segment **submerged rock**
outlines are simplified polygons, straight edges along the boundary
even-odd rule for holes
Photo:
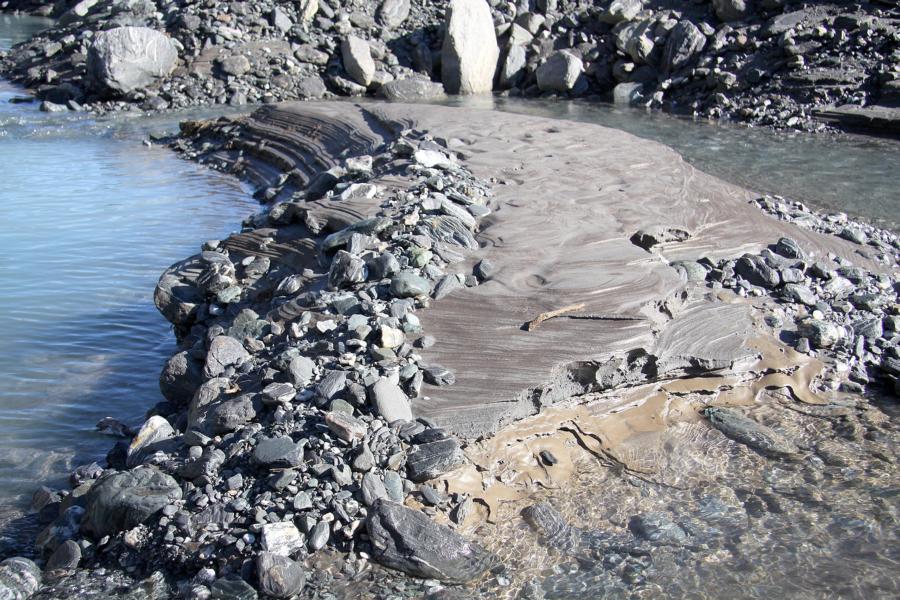
[[[265,595],[280,599],[287,599],[299,594],[305,585],[306,573],[301,565],[288,557],[269,552],[261,552],[257,558],[257,569],[260,591]]]
[[[770,428],[760,424],[731,408],[717,407],[704,408],[703,413],[714,427],[732,439],[748,446],[767,456],[778,458],[796,458],[800,453],[800,449],[792,442],[779,433]]]
[[[417,577],[437,579],[449,583],[465,583],[480,576],[497,562],[497,558],[478,544],[469,541],[449,528],[434,522],[422,512],[383,499],[377,501],[370,510],[366,524],[373,548],[373,558],[379,563]]]
[[[0,600],[25,600],[34,594],[41,587],[42,577],[40,568],[30,559],[19,557],[5,559],[0,565]]]

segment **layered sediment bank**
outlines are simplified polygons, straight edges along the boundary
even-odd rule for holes
[[[184,123],[180,152],[255,183],[265,208],[228,239],[207,241],[199,254],[174,265],[160,279],[155,302],[176,330],[181,347],[162,372],[163,402],[133,437],[110,454],[108,466],[78,469],[73,490],[40,492],[41,510],[59,514],[38,541],[48,561],[46,594],[91,587],[83,574],[57,579],[74,568],[122,568],[144,581],[149,596],[218,597],[319,597],[322,593],[448,597],[455,592],[528,598],[635,592],[649,594],[670,578],[687,594],[694,588],[671,565],[732,561],[765,514],[796,515],[788,500],[808,493],[808,479],[825,477],[839,489],[848,476],[840,466],[872,463],[886,485],[897,481],[893,426],[872,400],[897,391],[898,237],[775,198],[764,199],[698,171],[664,146],[604,127],[482,111],[392,104],[298,103],[264,107],[247,118]],[[589,494],[598,477],[605,478],[604,501],[623,503],[609,527],[571,528],[571,499]],[[878,552],[897,536],[889,508],[879,509]],[[666,488],[678,488],[676,518],[658,505]],[[536,573],[541,552],[552,552],[556,575]],[[537,537],[518,528],[527,521],[551,549],[535,553]],[[418,578],[401,580],[371,566],[373,562]],[[833,423],[834,433],[816,430],[816,418]],[[705,493],[717,475],[724,479],[718,493]],[[887,590],[879,571],[872,589]]]

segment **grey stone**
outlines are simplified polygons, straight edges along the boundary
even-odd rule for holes
[[[253,68],[249,60],[246,56],[238,54],[239,55],[233,55],[220,59],[219,64],[222,71],[226,74],[234,76],[240,76],[249,72]]]
[[[408,421],[412,421],[412,414],[409,400],[406,395],[401,389],[386,378],[381,378],[372,386],[371,391],[372,400],[378,412],[389,424],[399,420]]]
[[[465,583],[481,575],[498,562],[495,556],[476,543],[467,540],[449,528],[434,522],[423,513],[386,500],[379,500],[370,510],[366,525],[373,548],[373,559],[387,567],[397,569],[416,577],[435,579],[449,583]]]
[[[220,578],[214,581],[210,587],[210,600],[257,600],[257,591],[241,578],[233,575]]]
[[[717,16],[721,21],[726,22],[741,20],[749,16],[752,12],[749,0],[712,0],[713,7]]]
[[[93,80],[103,89],[122,94],[146,87],[167,76],[174,68],[178,59],[178,52],[173,40],[161,32],[145,27],[119,27],[97,33],[88,53],[87,66]]]
[[[456,274],[450,274],[442,278],[435,287],[433,294],[433,296],[437,301],[448,296],[456,290],[463,289],[465,285]]]
[[[318,522],[309,534],[308,548],[312,551],[317,551],[324,547],[327,543],[330,537],[330,528],[328,522],[323,520]]]
[[[270,405],[287,404],[296,396],[296,390],[294,386],[288,383],[276,383],[268,384],[262,391],[263,402]]]
[[[207,354],[204,370],[204,376],[208,378],[218,377],[225,371],[227,367],[238,366],[249,360],[250,356],[239,340],[229,336],[221,335],[215,337],[210,344],[209,350]]]
[[[360,258],[351,254],[344,250],[339,250],[333,258],[329,272],[329,284],[332,289],[348,288],[365,281],[367,276],[367,268],[365,262]]]
[[[345,389],[347,378],[347,372],[342,370],[333,370],[328,372],[318,384],[316,390],[319,396],[327,400],[331,400]]]
[[[486,281],[493,278],[499,270],[493,262],[486,258],[475,264],[474,273],[481,281]]]
[[[771,289],[777,287],[780,283],[780,277],[779,272],[766,264],[763,258],[750,254],[745,254],[736,261],[734,269],[736,273],[753,285]]]
[[[375,72],[375,65],[368,42],[355,36],[349,36],[341,43],[341,48],[343,63],[345,69],[352,79],[361,85],[368,87],[372,82]]]
[[[300,466],[304,461],[304,442],[294,442],[291,437],[279,437],[265,438],[259,441],[253,451],[253,459],[256,464],[268,468],[288,468]]]
[[[290,359],[288,370],[292,381],[295,387],[301,388],[307,385],[312,379],[316,363],[309,358],[304,356],[298,356]]]
[[[616,24],[622,22],[630,21],[636,17],[643,7],[641,0],[613,0],[607,9],[599,17],[601,21],[612,24]]]
[[[396,102],[409,102],[429,100],[438,100],[446,97],[443,84],[420,78],[414,77],[412,78],[400,79],[391,81],[384,84],[380,89],[380,94],[388,100]]]
[[[13,557],[0,562],[0,600],[25,600],[30,597],[40,589],[42,582],[42,576],[40,568],[31,560],[23,557]]]
[[[566,51],[561,50],[553,53],[546,61],[538,67],[536,74],[538,87],[543,91],[566,92],[573,90],[584,69],[581,59]]]
[[[664,73],[674,72],[692,63],[702,51],[706,43],[706,38],[700,30],[690,21],[685,19],[678,22],[669,33],[663,53],[662,64]]]
[[[301,491],[296,494],[293,501],[293,506],[295,510],[306,510],[312,508],[313,505],[312,500],[309,494],[305,492]]]
[[[285,33],[293,27],[293,23],[289,16],[282,10],[276,7],[271,14],[271,22],[273,26],[281,32]]]
[[[803,304],[807,306],[814,306],[818,301],[817,296],[806,286],[790,283],[785,285],[781,292],[783,297],[791,302]]]
[[[160,375],[159,385],[163,396],[171,403],[177,406],[188,404],[203,381],[203,363],[196,360],[185,350],[172,356],[167,362]]]
[[[455,374],[447,368],[440,365],[432,365],[424,368],[423,371],[425,381],[430,384],[438,386],[442,386],[453,385],[455,382]]]
[[[393,28],[399,27],[408,17],[410,12],[410,0],[383,0],[378,11],[378,18],[386,27]]]
[[[613,90],[613,100],[614,104],[628,106],[633,106],[639,104],[643,99],[643,84],[636,82],[618,83]]]
[[[841,333],[837,326],[829,322],[813,318],[809,318],[798,323],[798,331],[799,335],[808,338],[811,344],[815,348],[829,348],[836,344],[841,338]]]
[[[170,476],[152,467],[141,466],[129,471],[117,472],[100,478],[91,488],[86,497],[84,517],[82,521],[82,530],[97,539],[129,529],[145,522],[167,505],[181,499],[182,491],[178,483]]]
[[[301,593],[306,581],[306,572],[300,564],[286,556],[262,551],[257,557],[257,569],[260,591],[267,596],[280,599],[287,599]]]
[[[315,99],[322,98],[327,92],[327,88],[321,77],[317,75],[312,75],[298,81],[295,91],[300,99]]]
[[[385,471],[383,475],[384,485],[387,492],[387,497],[392,501],[402,504],[405,498],[403,480],[397,472],[393,471]]]
[[[367,506],[372,506],[379,499],[387,497],[387,491],[381,477],[374,473],[368,472],[363,476],[361,484],[361,489],[363,500]]]
[[[501,67],[498,82],[501,88],[507,89],[516,86],[522,78],[527,62],[527,52],[524,45],[514,44],[509,47],[507,51],[506,56]]]
[[[416,437],[417,444],[407,457],[407,473],[410,480],[417,482],[422,482],[438,477],[463,464],[465,457],[456,439],[451,436],[447,436],[439,430],[431,430],[439,433],[419,442],[422,434]]]
[[[352,468],[356,471],[366,473],[375,467],[375,458],[371,450],[367,444],[363,444],[358,453],[354,458],[352,462]]]
[[[686,532],[663,513],[652,512],[634,516],[629,522],[628,527],[634,534],[657,544],[682,545],[688,541],[688,536]]]
[[[451,0],[446,11],[446,32],[442,47],[442,81],[447,92],[453,94],[473,94],[486,93],[491,91],[499,54],[491,11],[485,0]]]
[[[63,543],[52,553],[45,566],[46,571],[53,571],[57,570],[66,571],[74,570],[80,563],[82,556],[81,547],[74,540],[68,540]]]
[[[795,259],[802,259],[806,258],[805,253],[800,247],[797,242],[790,238],[782,237],[777,242],[774,249],[775,253],[786,258]]]
[[[393,295],[400,298],[411,298],[430,294],[431,290],[431,284],[424,278],[413,271],[407,270],[398,273],[392,277],[390,285],[390,290]]]
[[[128,447],[126,457],[126,466],[131,467],[140,464],[147,454],[153,451],[158,444],[174,437],[176,433],[167,420],[160,416],[156,415],[149,418],[142,426],[138,432],[134,437]]]

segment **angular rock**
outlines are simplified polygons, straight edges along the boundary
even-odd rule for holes
[[[129,529],[145,522],[165,506],[182,498],[182,491],[177,481],[170,476],[152,467],[141,466],[129,471],[117,472],[100,478],[91,488],[86,497],[84,517],[81,526],[83,531],[97,539]]]
[[[573,90],[584,69],[581,59],[566,51],[556,51],[543,64],[538,67],[536,74],[538,87],[543,91],[566,92]]]
[[[145,27],[119,27],[100,32],[96,35],[88,53],[87,64],[88,70],[95,82],[103,89],[122,94],[146,87],[165,77],[173,70],[178,59],[178,52],[173,40],[161,32]]]
[[[464,463],[465,457],[456,439],[449,436],[442,439],[418,444],[407,456],[407,474],[410,480],[420,483],[440,476],[450,471]]]
[[[129,467],[135,466],[140,463],[145,456],[154,449],[155,445],[166,440],[173,438],[176,433],[167,420],[160,416],[156,415],[149,418],[142,426],[129,445],[126,457],[126,465]]]
[[[509,47],[505,58],[501,67],[498,82],[501,88],[507,89],[516,86],[522,78],[527,62],[527,54],[525,46],[520,44],[514,44]]]
[[[753,285],[771,289],[777,287],[780,283],[780,275],[778,271],[770,267],[765,263],[764,259],[758,256],[750,254],[746,254],[737,260],[734,268],[735,272]]]
[[[600,20],[606,23],[612,24],[616,24],[634,19],[643,7],[642,0],[613,0],[605,12],[600,15]]]
[[[706,38],[696,25],[686,19],[678,22],[669,33],[663,53],[662,64],[664,74],[672,73],[692,63],[702,51],[706,43]]]
[[[177,406],[189,403],[194,394],[203,381],[203,364],[191,357],[187,351],[182,351],[172,356],[167,362],[160,375],[159,383],[162,394],[168,401]]]
[[[291,359],[288,368],[289,374],[295,387],[300,388],[306,386],[311,380],[313,376],[315,368],[315,362],[309,358],[304,356],[298,356]]]
[[[485,0],[451,0],[446,11],[446,32],[442,48],[442,81],[447,92],[453,94],[475,94],[491,92],[499,54],[491,11]]]
[[[367,530],[373,546],[373,558],[382,565],[399,570],[416,577],[435,579],[449,583],[465,583],[478,577],[498,562],[496,557],[479,545],[466,539],[446,526],[437,524],[423,513],[386,500],[378,500],[371,509],[366,522]]]
[[[67,540],[58,547],[49,558],[45,567],[46,571],[56,571],[54,570],[66,571],[75,570],[82,559],[82,554],[81,547],[74,540]],[[0,592],[0,597],[3,597],[2,592]]]
[[[841,338],[841,331],[833,324],[822,320],[810,318],[802,321],[798,324],[798,334],[808,339],[814,348],[829,348],[836,344]]]
[[[301,442],[294,442],[291,437],[281,437],[265,438],[259,441],[253,451],[253,459],[256,464],[270,469],[291,468],[299,466],[304,463],[304,450],[305,444]]]
[[[378,412],[389,424],[399,420],[408,421],[412,421],[412,414],[409,400],[406,395],[401,389],[386,378],[380,378],[373,386],[371,390],[372,401]]]
[[[362,259],[343,250],[339,250],[333,259],[329,272],[329,286],[334,289],[348,288],[365,281],[367,276],[367,268],[365,263]]]
[[[228,367],[241,365],[250,358],[250,355],[239,341],[232,337],[224,335],[214,337],[210,344],[203,373],[205,377],[212,378],[220,376]]]
[[[210,600],[257,600],[258,596],[256,590],[249,584],[239,577],[234,575],[230,575],[217,579],[210,587]]]
[[[726,22],[741,20],[748,17],[751,12],[750,0],[712,0],[712,4],[716,14],[721,21]]]
[[[261,546],[264,551],[283,556],[288,556],[304,546],[303,537],[295,525],[291,522],[279,522],[264,524],[261,529]]]
[[[247,57],[243,55],[233,55],[224,58],[219,61],[219,65],[223,73],[234,76],[241,76],[247,73],[252,69],[252,65]]]
[[[574,545],[577,533],[568,523],[563,516],[548,503],[543,502],[524,508],[522,514],[524,519],[541,537],[543,544],[558,550],[565,550],[570,548]]]
[[[280,599],[287,599],[301,593],[306,581],[306,573],[301,564],[285,556],[269,552],[261,552],[257,557],[257,571],[260,591],[267,596]]]
[[[377,500],[387,497],[387,491],[381,477],[374,473],[369,472],[362,477],[361,490],[363,496],[363,500],[367,506],[373,506]]]
[[[438,386],[442,386],[453,385],[455,382],[455,374],[447,368],[440,365],[431,365],[423,369],[424,379],[427,383]]]
[[[372,82],[375,72],[375,65],[368,42],[352,35],[342,41],[341,48],[342,56],[344,67],[353,80],[362,85],[368,87]]]
[[[331,411],[325,415],[324,419],[326,424],[332,432],[339,438],[347,442],[351,442],[362,439],[365,435],[367,431],[367,426],[362,422],[347,413],[340,411]]]

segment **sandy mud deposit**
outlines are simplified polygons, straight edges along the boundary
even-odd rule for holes
[[[144,577],[150,598],[177,593],[189,598],[310,597],[495,597],[542,598],[715,595],[751,596],[765,589],[856,594],[897,593],[890,567],[897,558],[896,431],[888,413],[899,373],[896,236],[776,199],[763,199],[698,171],[666,147],[599,126],[445,107],[298,103],[264,107],[245,119],[184,123],[180,151],[254,183],[266,209],[246,221],[242,233],[205,243],[201,253],[172,266],[159,280],[156,305],[175,326],[181,348],[161,373],[164,402],[133,437],[110,454],[110,468],[80,469],[73,492],[45,492],[39,500],[61,514],[40,537],[39,548],[58,568],[117,566]],[[410,580],[372,566],[373,562],[407,574]]]

